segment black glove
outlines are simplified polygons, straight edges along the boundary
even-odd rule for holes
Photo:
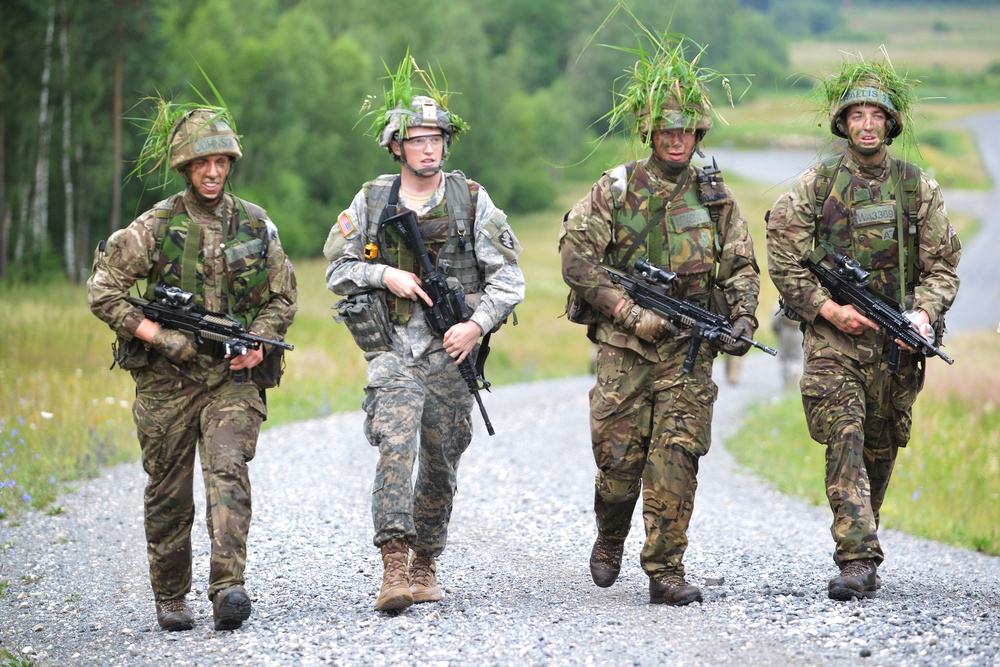
[[[677,328],[668,321],[648,309],[642,308],[628,298],[625,302],[614,319],[615,325],[635,335],[644,341],[655,344],[661,339],[678,332]]]
[[[732,336],[735,341],[731,344],[723,344],[720,348],[722,352],[735,356],[742,356],[746,354],[751,347],[751,343],[749,339],[752,339],[755,329],[754,322],[748,317],[744,316],[737,319],[732,326]],[[739,336],[744,336],[749,340],[739,340]]]
[[[174,329],[160,328],[150,343],[151,347],[175,364],[180,365],[189,361],[197,355],[197,349],[192,340],[180,331]]]

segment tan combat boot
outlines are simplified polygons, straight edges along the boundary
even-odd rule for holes
[[[833,600],[842,601],[848,601],[854,598],[874,598],[877,593],[877,589],[881,587],[881,582],[877,574],[877,567],[873,559],[857,559],[848,561],[842,568],[840,575],[830,580],[828,587],[828,597]]]
[[[402,538],[394,538],[382,546],[381,550],[384,569],[383,581],[376,604],[376,610],[386,612],[402,611],[414,603],[414,599],[409,587],[410,585],[407,564],[409,548]]]
[[[701,591],[698,587],[690,584],[686,581],[683,575],[673,573],[650,577],[650,604],[664,604],[676,606],[681,606],[702,601]]]
[[[436,580],[436,563],[432,557],[418,555],[415,551],[410,564],[410,590],[414,603],[431,602],[440,601],[443,597],[443,593]]]
[[[191,629],[194,624],[193,614],[187,605],[184,598],[169,599],[171,600],[156,601],[155,605],[156,609],[158,624],[164,629],[168,631],[182,631]]]

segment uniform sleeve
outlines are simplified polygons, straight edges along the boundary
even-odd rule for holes
[[[479,268],[484,277],[484,293],[480,302],[470,319],[478,324],[484,332],[489,332],[502,322],[525,297],[525,281],[518,263],[521,246],[510,227],[503,211],[497,208],[484,188],[480,186],[477,193],[476,212],[477,217],[475,251]]]
[[[559,240],[559,246],[563,278],[567,285],[579,294],[597,310],[611,319],[614,308],[624,296],[624,290],[612,282],[601,266],[601,262],[612,240],[613,202],[610,187],[610,180],[606,174],[593,187],[589,194],[574,205],[564,217]]]
[[[733,321],[741,317],[746,316],[757,322],[755,314],[757,309],[760,289],[759,269],[755,257],[753,241],[749,231],[748,223],[741,213],[733,192],[726,186],[730,203],[726,205],[720,216],[719,230],[722,237],[722,255],[720,259],[719,287],[725,295],[731,312],[725,314]]]
[[[104,243],[103,251],[99,246],[95,253],[93,271],[87,283],[88,304],[92,312],[118,334],[131,338],[144,317],[141,309],[129,302],[129,291],[136,282],[147,278],[152,268],[157,245],[154,229],[155,218],[152,209],[125,228],[114,232]]]
[[[918,214],[919,243],[918,252],[918,282],[914,294],[914,308],[925,310],[933,323],[951,307],[957,294],[960,281],[957,271],[962,249],[961,243],[948,219],[941,189],[935,180],[922,173]]]
[[[814,217],[814,194],[817,171],[814,166],[803,174],[789,190],[777,200],[769,215],[766,238],[769,276],[785,302],[807,321],[812,322],[818,317],[820,308],[830,297],[829,292],[820,286],[818,281],[803,263],[813,250],[815,228]]]
[[[364,258],[364,240],[363,227],[367,222],[367,200],[363,188],[355,197],[350,207],[341,213],[329,232],[324,249],[324,254],[330,262],[326,272],[326,282],[328,289],[337,294],[347,296],[377,288],[384,288],[383,276],[387,265],[368,262]]]
[[[273,230],[273,235],[269,243],[267,261],[268,284],[270,295],[269,299],[249,328],[262,337],[271,338],[283,337],[292,323],[298,308],[296,280],[291,262],[283,251],[275,226],[267,219],[269,230]]]

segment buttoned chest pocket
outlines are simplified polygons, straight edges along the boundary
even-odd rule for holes
[[[266,259],[263,255],[263,240],[256,238],[251,240],[232,244],[225,248],[224,253],[226,260],[227,278],[234,314],[248,312],[267,300],[267,286]]]
[[[899,260],[897,213],[897,206],[895,202],[891,201],[854,207],[851,211],[852,227],[854,231],[854,244],[857,261],[872,270],[879,270],[898,266]]]

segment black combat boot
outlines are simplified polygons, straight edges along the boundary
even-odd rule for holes
[[[214,627],[217,631],[238,629],[251,614],[252,609],[250,600],[243,586],[237,585],[216,592],[213,599]]]
[[[624,546],[624,539],[606,537],[599,532],[596,540],[593,546],[589,564],[593,582],[600,587],[610,587],[616,580],[620,572]]]
[[[689,584],[685,579],[683,575],[672,573],[649,577],[650,604],[665,604],[675,606],[687,605],[693,602],[702,602],[701,590],[696,586]]]
[[[856,559],[848,561],[842,566],[840,575],[830,580],[828,586],[828,595],[830,599],[840,601],[848,601],[854,598],[874,598],[881,583],[878,577],[876,562],[872,559]]]

